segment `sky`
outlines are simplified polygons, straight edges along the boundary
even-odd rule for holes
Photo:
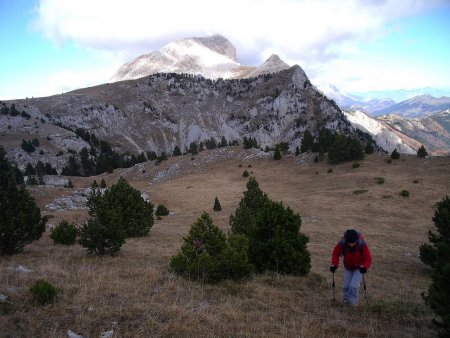
[[[122,64],[144,53],[159,49],[168,43],[187,37],[220,34],[229,39],[236,48],[239,62],[244,65],[257,66],[272,54],[277,54],[290,65],[298,64],[303,68],[313,84],[320,87],[332,85],[347,94],[430,88],[450,96],[450,0],[207,0],[75,0],[0,0],[0,100],[51,95],[75,89],[108,82]]]

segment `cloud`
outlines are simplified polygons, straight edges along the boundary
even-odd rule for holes
[[[73,41],[81,47],[110,53],[120,58],[122,62],[128,61],[138,55],[158,49],[169,42],[191,36],[205,36],[218,33],[226,37],[236,46],[239,62],[246,65],[258,65],[274,52],[291,64],[300,64],[311,74],[319,75],[326,68],[323,63],[331,63],[357,51],[359,42],[378,38],[386,24],[401,17],[414,15],[444,4],[446,0],[279,0],[192,0],[188,1],[168,0],[161,1],[147,0],[80,0],[74,1],[40,0],[35,10],[34,27],[57,45]]]

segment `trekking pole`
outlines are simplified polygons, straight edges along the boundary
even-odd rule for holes
[[[335,283],[334,272],[332,273],[333,277],[333,281],[332,283],[333,291],[333,301],[336,301],[335,294]]]
[[[364,295],[366,302],[367,305],[369,305],[367,296],[366,285],[365,281],[364,274],[361,276],[363,277],[363,281]]]

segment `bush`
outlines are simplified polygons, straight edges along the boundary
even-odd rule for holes
[[[432,277],[432,282],[429,287],[428,294],[424,297],[425,301],[440,318],[436,323],[441,337],[450,337],[450,242],[450,199],[447,195],[442,201],[438,203],[433,219],[437,232],[429,231],[428,236],[430,244],[426,243],[420,247],[420,257],[423,262],[433,268]]]
[[[409,197],[410,194],[408,190],[403,189],[402,191],[401,189],[400,195],[403,197]]]
[[[295,214],[290,208],[285,208],[281,202],[275,202],[270,200],[266,200],[262,207],[258,212],[249,230],[249,260],[255,267],[257,271],[262,272],[268,270],[283,273],[297,275],[305,275],[310,271],[311,265],[311,258],[306,246],[309,238],[299,232],[301,224],[301,218],[299,214]]]
[[[258,183],[255,178],[251,177],[248,181],[246,185],[247,190],[244,191],[244,195],[239,204],[239,206],[236,210],[235,213],[230,216],[230,222],[232,233],[237,234],[241,234],[248,235],[250,225],[254,222],[256,213],[262,208],[264,202],[269,199],[266,194],[261,190]]]
[[[279,147],[276,147],[274,153],[274,160],[280,160],[281,158],[281,153]]]
[[[80,229],[80,235],[79,244],[87,249],[89,253],[93,253],[102,255],[107,254],[113,255],[118,252],[125,241],[126,233],[121,223],[121,220],[118,211],[111,209],[105,197],[99,192],[94,192],[89,199],[88,202],[90,209],[89,213],[92,218],[87,221]]]
[[[126,233],[127,237],[137,237],[147,235],[154,223],[153,214],[153,205],[149,202],[143,200],[140,191],[130,186],[126,180],[121,177],[116,184],[112,185],[110,189],[105,191],[104,198],[107,202],[107,208],[110,209],[116,210],[122,226]]]
[[[398,153],[397,149],[394,149],[393,152],[392,152],[390,157],[392,158],[390,159],[399,159],[400,157],[400,153]]]
[[[330,173],[334,172],[333,171],[332,167],[331,169],[330,167],[327,172]]]
[[[179,253],[171,258],[170,269],[174,272],[185,277],[210,283],[218,282],[225,279],[241,279],[250,276],[253,271],[253,266],[249,263],[247,253],[248,244],[245,236],[232,236],[227,240],[224,232],[214,225],[209,215],[205,212],[201,216],[191,227],[188,236],[183,239],[184,242]]]
[[[53,303],[57,295],[58,291],[53,285],[44,280],[39,280],[30,288],[30,292],[31,292],[34,298],[39,304],[44,305]]]
[[[365,148],[365,154],[373,154],[374,152],[374,148],[372,144],[372,143],[369,142],[369,144],[368,142]]]
[[[6,153],[0,145],[0,238],[0,255],[16,253],[22,251],[25,245],[39,239],[45,230],[45,225],[47,221],[47,217],[41,217],[41,213],[34,199],[22,185],[19,189],[16,184],[20,184],[20,178],[17,174],[15,169],[10,165],[6,158]]]
[[[360,163],[356,162],[354,164],[353,162],[352,168],[355,169],[360,167],[361,166]]]
[[[157,208],[156,207],[155,215],[158,216],[165,216],[169,215],[169,209],[163,204],[159,204]]]
[[[246,170],[244,170],[243,175],[243,177],[248,177],[250,175],[248,171]]]
[[[389,164],[393,163],[392,162],[392,160],[390,157],[386,162]]]
[[[222,209],[219,201],[216,195],[214,204],[213,209],[213,210],[217,212],[217,211],[221,211]]]
[[[385,180],[383,177],[375,177],[374,179],[376,180],[377,184],[384,184]]]
[[[56,245],[56,243],[60,244],[69,245],[75,244],[77,236],[77,229],[75,225],[66,221],[62,221],[54,228],[51,231],[50,237],[51,237]]]
[[[364,157],[364,153],[360,144],[359,140],[340,134],[335,137],[328,151],[328,161],[333,164],[336,164],[344,161],[357,160],[362,160]]]
[[[368,190],[366,189],[357,189],[359,190],[354,190],[353,193],[354,194],[356,195],[361,194],[368,192]]]
[[[422,158],[428,156],[428,152],[427,151],[423,145],[420,145],[422,146],[418,149],[417,153],[417,157],[421,157]]]

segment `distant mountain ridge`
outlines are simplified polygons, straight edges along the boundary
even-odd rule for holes
[[[248,66],[241,65],[237,60],[237,56],[236,49],[229,40],[220,35],[216,34],[208,37],[194,37],[182,39],[174,42],[169,43],[158,50],[137,57],[121,66],[117,72],[112,76],[112,81],[118,81],[136,79],[156,73],[171,73],[201,75],[207,78],[214,79],[221,78],[226,79],[255,77],[260,75],[277,72],[291,67],[284,62],[276,55],[270,56],[263,64],[258,67]]]
[[[424,145],[428,151],[440,155],[450,155],[450,109],[447,110],[430,114],[425,117],[419,118],[409,118],[393,114],[379,116],[377,119],[404,134],[418,141]]]
[[[450,109],[450,97],[445,97],[435,98],[428,94],[424,95],[417,96],[411,99],[401,102],[381,110],[374,111],[372,114],[375,116],[385,115],[390,114],[394,114],[402,116],[411,118],[424,117],[430,114],[448,109]]]

